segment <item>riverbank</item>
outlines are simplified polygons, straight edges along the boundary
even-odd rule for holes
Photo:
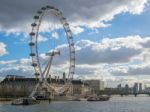
[[[15,99],[16,98],[0,98],[0,101],[11,101]]]

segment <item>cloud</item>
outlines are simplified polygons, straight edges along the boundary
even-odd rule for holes
[[[125,83],[130,82],[132,83],[140,80],[145,81],[144,77],[149,76],[150,74],[150,63],[144,61],[144,55],[149,53],[149,48],[144,44],[148,42],[150,37],[142,37],[137,35],[135,36],[120,37],[114,38],[106,38],[98,42],[96,42],[88,40],[82,40],[75,43],[76,53],[76,67],[75,76],[73,76],[77,78],[88,79],[102,79],[108,82],[109,85],[114,84],[114,85],[122,82]],[[0,74],[4,74],[3,76],[10,73],[20,75],[31,76],[29,75],[33,76],[33,69],[31,66],[31,60],[29,59],[19,59],[21,60],[0,61],[1,64],[10,65],[8,66],[4,66],[4,67],[0,69]],[[65,45],[60,45],[55,49],[60,50],[60,56],[55,56],[53,61],[51,70],[55,75],[62,74],[63,71],[67,72],[68,71],[69,63],[68,45],[64,44]],[[46,54],[41,54],[40,56],[40,60],[43,64],[48,61],[48,57],[44,55]],[[143,79],[138,79],[139,76],[143,76]]]
[[[96,42],[88,40],[81,40],[75,43],[76,55],[76,64],[82,65],[83,64],[95,65],[98,64],[111,64],[128,63],[132,62],[133,59],[139,59],[143,61],[144,59],[143,55],[144,51],[146,54],[146,49],[148,48],[144,48],[141,44],[141,42],[145,41],[147,38],[143,38],[139,36],[128,36],[126,37],[120,37],[111,39],[107,38],[104,39],[99,42]],[[55,63],[60,64],[64,63],[69,62],[69,52],[68,45],[58,45],[56,49],[60,50],[61,54],[60,56],[55,57]],[[45,59],[45,57],[43,54],[43,59]],[[132,44],[131,42],[132,40]]]
[[[1,77],[5,77],[7,75],[17,75],[22,76],[29,77],[33,76],[31,77],[35,76],[33,74],[33,68],[29,67],[31,66],[16,65],[15,66],[11,66],[0,69],[0,75]]]
[[[0,77],[5,77],[7,75],[18,75],[22,76],[31,77],[32,76],[33,78],[33,68],[31,66],[31,60],[27,59],[21,59],[19,60],[14,60],[4,61],[0,61],[0,64],[4,65],[4,67],[1,67],[0,70]]]
[[[76,26],[77,30],[81,32],[81,29],[83,32],[83,29],[79,28],[79,26],[86,26],[90,28],[94,28],[105,27],[110,26],[105,22],[110,21],[114,18],[115,15],[122,13],[128,12],[132,14],[138,14],[142,13],[148,1],[149,0],[121,0],[123,1],[117,0],[92,0],[94,1],[88,0],[63,0],[44,1],[40,0],[36,0],[36,4],[34,0],[27,0],[23,1],[17,0],[9,1],[11,0],[2,0],[0,6],[0,27],[1,31],[11,32],[30,31],[30,25],[33,21],[32,17],[35,15],[36,11],[42,7],[42,6],[49,5],[47,4],[53,5],[61,10],[67,18],[71,24],[71,25]]]
[[[100,42],[93,42],[88,40],[84,40],[77,42],[76,47],[77,48],[76,51],[77,63],[84,64],[86,63],[91,64],[108,63],[126,63],[130,62],[132,58],[142,53],[143,51],[143,49],[139,43],[142,39],[141,37],[137,36],[130,36],[128,37],[122,37],[114,39],[110,39],[108,38],[104,39]],[[131,42],[132,40],[132,44]]]
[[[111,72],[113,75],[120,76],[135,76],[144,75],[142,76],[146,75],[150,75],[150,65],[148,64],[142,64],[138,65],[132,65],[121,67],[114,68]]]
[[[141,42],[141,45],[145,48],[150,48],[150,38],[147,37],[145,40],[146,41]]]
[[[52,36],[54,39],[58,39],[59,37],[58,33],[56,32],[54,32],[53,31]]]
[[[88,40],[82,40],[75,43],[76,53],[76,75],[80,76],[81,74],[82,76],[84,75],[89,77],[90,76],[98,73],[101,67],[103,68],[100,70],[104,71],[104,69],[107,69],[107,71],[113,73],[109,70],[113,69],[113,71],[117,70],[113,66],[121,67],[123,65],[126,67],[135,63],[137,63],[136,61],[140,62],[141,64],[146,63],[148,63],[144,61],[144,57],[147,52],[147,46],[146,48],[140,43],[145,43],[147,42],[149,37],[145,38],[138,36],[128,36],[126,37],[120,37],[111,39],[107,38],[100,41],[101,42],[96,42]],[[56,49],[60,50],[61,55],[59,56],[54,57],[53,64],[55,66],[59,66],[57,65],[63,66],[69,62],[69,54],[68,50],[69,50],[67,45],[58,45]],[[44,61],[46,61],[48,59],[44,56],[46,55],[41,55],[41,59]],[[124,68],[120,68],[121,72],[128,72],[128,70]],[[111,68],[111,66],[113,67],[114,68]],[[109,67],[104,67],[107,66]]]
[[[84,28],[82,28],[78,26],[71,26],[71,29],[72,33],[76,35],[77,34],[84,32]]]
[[[11,60],[7,61],[0,61],[0,64],[5,65],[9,64],[13,64],[17,62],[17,60]]]
[[[0,43],[0,56],[2,56],[6,54],[7,54],[6,46],[7,45],[1,42]]]
[[[92,73],[93,75],[97,72],[101,70],[100,69],[103,67],[99,66],[92,66],[85,64],[81,65],[77,65],[76,68],[76,74],[80,75],[80,77],[86,77],[91,76]],[[99,70],[98,71],[98,69],[99,69]]]
[[[45,37],[41,35],[39,35],[38,38],[38,42],[43,42],[48,41],[48,38]]]

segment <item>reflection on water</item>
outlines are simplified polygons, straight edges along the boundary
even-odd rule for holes
[[[115,96],[111,98],[110,101],[102,102],[85,102],[87,101],[80,102],[53,102],[50,104],[47,102],[41,102],[40,104],[27,106],[13,106],[9,104],[12,102],[1,102],[0,105],[0,112],[150,112],[150,97],[146,96],[140,96],[136,97],[130,96],[126,97],[119,97]]]

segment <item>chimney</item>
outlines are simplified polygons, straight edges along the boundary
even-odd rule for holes
[[[51,75],[49,75],[49,80],[51,83]]]
[[[64,83],[66,80],[66,76],[64,71],[63,73],[63,77]]]
[[[55,80],[57,83],[57,76],[55,76]]]
[[[59,75],[57,78],[58,83],[60,80]]]

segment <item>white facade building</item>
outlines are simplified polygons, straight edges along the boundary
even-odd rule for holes
[[[104,81],[98,80],[86,80],[85,82],[88,84],[91,89],[92,89],[93,93],[99,93],[99,92],[104,90]]]

